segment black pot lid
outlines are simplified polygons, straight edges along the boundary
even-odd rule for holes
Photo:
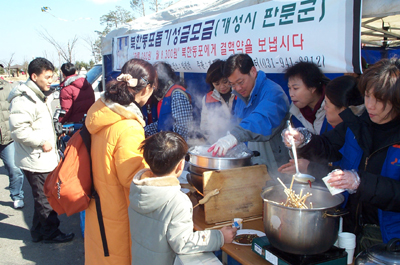
[[[377,264],[400,264],[400,239],[395,238],[389,241],[388,244],[379,244],[372,247],[366,250],[367,255],[374,260],[375,260],[380,263]]]

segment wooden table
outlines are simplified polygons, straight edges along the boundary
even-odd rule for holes
[[[222,251],[244,265],[261,265],[272,264],[267,261],[259,256],[259,255],[252,251],[251,246],[245,246],[237,245],[232,243],[225,244],[221,249]],[[198,206],[193,209],[194,230],[203,230],[211,228],[216,225],[209,225],[205,223],[204,209]],[[252,229],[262,231],[264,231],[263,222],[260,218],[258,220],[246,222],[243,223],[243,229]],[[192,202],[197,204],[193,196],[190,196]]]

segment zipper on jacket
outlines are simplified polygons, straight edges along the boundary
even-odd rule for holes
[[[395,142],[393,143],[392,143],[376,150],[367,157],[366,158],[364,165],[364,171],[366,171],[367,165],[370,158],[376,153],[382,150],[383,149],[384,149],[396,144],[399,144],[400,142]]]
[[[356,225],[353,232],[356,233],[357,228],[358,226],[362,227],[364,225],[361,223],[362,217],[362,216],[363,215],[359,214],[361,203],[357,203],[356,214],[356,219],[355,221]],[[368,156],[366,157],[364,165],[364,170],[365,172],[368,164],[369,159],[376,153],[395,144],[397,144],[400,142],[394,142],[376,150]]]

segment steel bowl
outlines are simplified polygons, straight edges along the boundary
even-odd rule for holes
[[[253,154],[248,153],[248,155],[238,158],[224,157],[212,157],[211,154],[208,156],[200,155],[193,152],[195,147],[191,147],[188,151],[190,164],[195,166],[199,168],[210,170],[218,170],[229,169],[246,166],[251,166],[251,158]],[[201,146],[204,148],[208,148],[210,146]]]

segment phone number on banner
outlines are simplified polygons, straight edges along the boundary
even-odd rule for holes
[[[256,67],[263,68],[287,68],[292,66],[300,62],[309,62],[314,63],[319,67],[325,67],[325,56],[323,55],[317,55],[315,56],[309,56],[287,57],[257,57],[253,58],[254,63]]]

